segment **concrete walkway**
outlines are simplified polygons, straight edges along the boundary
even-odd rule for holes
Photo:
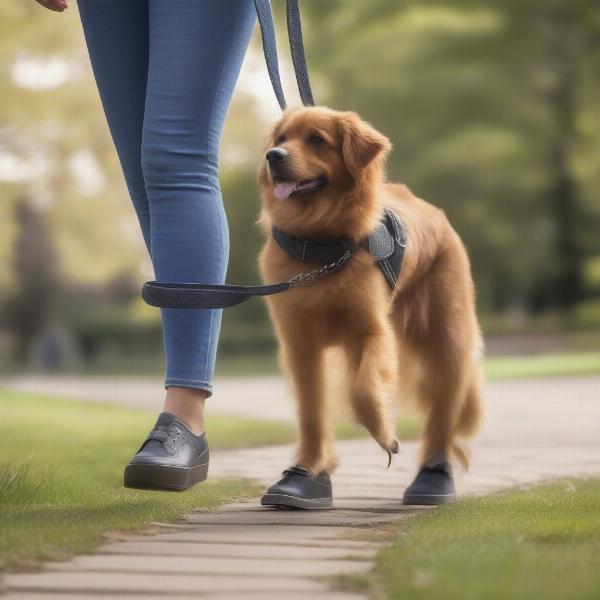
[[[213,513],[192,513],[176,524],[155,524],[149,535],[125,536],[101,547],[95,555],[77,557],[67,562],[48,564],[43,572],[5,576],[4,587],[7,598],[46,600],[57,598],[125,598],[160,597],[276,600],[299,600],[308,597],[329,600],[363,598],[362,594],[337,590],[334,584],[342,576],[355,576],[370,572],[379,528],[413,514],[416,510],[401,506],[400,498],[416,469],[417,444],[404,444],[390,471],[385,469],[385,455],[368,439],[338,443],[342,465],[333,478],[336,510],[320,512],[275,511],[261,508],[256,501],[230,504]],[[488,386],[488,417],[486,426],[474,446],[472,470],[467,474],[457,473],[459,493],[484,494],[507,487],[565,476],[600,475],[600,377],[495,382]],[[211,459],[211,477],[250,477],[268,486],[291,460],[291,446],[214,453]],[[270,389],[266,379],[257,382],[272,400],[282,387]],[[246,381],[243,392],[247,399],[252,383]]]

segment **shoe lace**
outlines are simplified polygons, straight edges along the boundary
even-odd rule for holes
[[[287,475],[296,474],[307,477],[311,476],[310,472],[305,468],[299,465],[295,465],[285,469],[282,473],[283,475]]]
[[[173,449],[178,437],[182,434],[181,428],[171,425],[165,426],[166,425],[157,426],[150,432],[144,443],[144,445],[153,440],[160,442],[166,447]]]
[[[450,474],[449,469],[447,465],[443,463],[437,463],[439,464],[427,465],[422,466],[422,470],[428,473],[440,473],[449,476]]]

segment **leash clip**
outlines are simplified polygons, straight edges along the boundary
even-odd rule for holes
[[[309,285],[315,281],[337,270],[350,258],[351,254],[350,250],[346,250],[343,255],[335,261],[322,266],[309,272],[303,273],[299,273],[291,277],[288,281],[289,287],[291,288],[304,285]]]

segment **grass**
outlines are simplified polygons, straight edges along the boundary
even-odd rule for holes
[[[0,390],[0,534],[0,571],[34,567],[40,560],[57,559],[92,550],[106,532],[137,530],[154,521],[173,521],[187,511],[211,509],[237,498],[256,496],[263,490],[246,481],[208,481],[181,494],[129,490],[122,487],[123,467],[145,437],[156,417],[154,412],[10,392]],[[210,449],[238,448],[291,442],[296,439],[295,427],[291,424],[212,416],[206,422]],[[399,433],[404,440],[419,434],[419,422],[414,416],[402,420]],[[352,438],[365,436],[364,429],[343,421],[337,428],[339,437]]]
[[[600,373],[600,352],[583,352],[581,353],[565,353],[519,356],[504,356],[487,358],[485,364],[486,376],[491,379],[498,379],[532,377],[564,376],[571,375],[587,375]]]
[[[451,506],[428,512],[403,522],[396,531],[393,544],[380,552],[377,558],[373,587],[389,599],[434,600],[441,598],[445,600],[530,600],[535,597],[550,600],[591,600],[600,596],[600,479],[584,480],[567,480],[487,497],[466,499]]]
[[[257,495],[261,489],[245,481],[208,481],[181,494],[127,490],[122,485],[123,467],[153,425],[155,415],[150,412],[4,392],[0,392],[0,445],[0,570],[30,567],[38,560],[62,557],[91,550],[106,531],[129,531],[141,528],[151,522],[174,520],[186,511],[210,509],[237,498]],[[276,423],[212,417],[209,423],[209,442],[212,449],[248,446],[289,441],[294,428]]]
[[[595,340],[583,351],[573,351],[557,353],[551,352],[536,354],[491,356],[486,358],[484,362],[486,377],[492,380],[497,379],[600,374],[600,353],[597,349],[600,345]],[[233,355],[221,354],[216,362],[216,380],[228,378],[281,375],[275,352],[259,352],[255,354]],[[115,357],[102,361],[98,361],[92,366],[88,366],[80,375],[98,375],[107,374],[114,376],[148,375],[159,378],[162,368],[162,357],[142,357],[130,356],[125,362]],[[0,374],[11,374],[15,370],[7,365],[0,364]]]
[[[585,375],[600,374],[600,351],[586,351],[584,352],[549,353],[538,354],[498,356],[487,357],[484,362],[486,377],[491,380],[498,379]],[[256,356],[244,356],[234,357],[224,356],[217,362],[217,376],[224,377],[279,375],[275,357],[269,354],[260,354]]]

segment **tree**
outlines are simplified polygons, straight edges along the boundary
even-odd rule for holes
[[[16,220],[18,224],[18,233],[15,243],[13,269],[17,284],[14,292],[5,309],[15,341],[15,358],[20,363],[28,362],[31,352],[32,346],[49,321],[55,310],[60,284],[60,273],[56,251],[47,222],[42,212],[34,208],[28,199],[21,199],[16,206]]]
[[[310,66],[318,73],[315,83],[322,100],[336,107],[357,110],[390,136],[396,147],[390,162],[391,177],[404,180],[420,195],[443,207],[469,247],[483,306],[499,311],[515,304],[537,310],[554,306],[567,310],[583,298],[582,268],[586,257],[600,253],[600,244],[594,229],[600,218],[596,190],[600,182],[597,153],[590,152],[590,146],[599,144],[600,132],[594,113],[600,91],[596,75],[600,61],[600,6],[590,0],[509,0],[499,3],[490,0],[398,1],[397,0],[304,2],[311,26],[306,28]]]

